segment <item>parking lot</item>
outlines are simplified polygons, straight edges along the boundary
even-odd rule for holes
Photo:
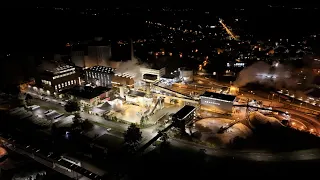
[[[63,106],[65,105],[67,101],[62,99],[56,98],[48,95],[42,94],[42,95],[38,93],[34,92],[31,90],[27,91],[26,93],[30,95],[34,98],[43,100],[44,101],[48,101],[55,104],[60,104],[58,105]]]

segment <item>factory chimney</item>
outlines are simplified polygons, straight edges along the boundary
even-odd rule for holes
[[[146,82],[146,96],[149,97],[151,96],[150,87],[150,83],[148,82]]]
[[[124,98],[124,86],[120,86],[119,89],[120,93],[120,97],[123,98]]]

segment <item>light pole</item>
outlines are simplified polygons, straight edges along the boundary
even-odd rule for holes
[[[275,94],[273,92],[270,105],[271,107],[274,97]]]

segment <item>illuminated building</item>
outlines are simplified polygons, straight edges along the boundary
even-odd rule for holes
[[[236,96],[224,94],[215,93],[206,91],[204,94],[200,95],[200,100],[201,108],[204,109],[211,111],[219,112],[224,113],[232,113],[233,104],[236,97]]]
[[[112,84],[120,85],[133,86],[134,84],[134,80],[132,76],[128,74],[124,73],[122,74],[114,74],[114,76],[112,78]]]
[[[77,86],[71,89],[67,90],[66,90],[62,93],[66,94],[71,95],[72,98],[76,97],[79,101],[80,105],[85,106],[93,107],[101,103],[101,102],[109,97],[109,94],[110,88],[102,87],[98,87],[94,88],[89,86]]]
[[[152,103],[153,99],[151,98],[146,97],[146,93],[138,91],[130,91],[125,97],[127,102],[133,103],[144,107],[145,106],[150,106]]]
[[[194,119],[195,115],[195,113],[194,113],[196,109],[194,106],[186,105],[171,117],[174,119],[172,120],[177,121],[183,121],[188,122],[193,119]]]
[[[110,87],[112,86],[111,82],[113,74],[113,70],[111,67],[99,66],[93,66],[93,67],[86,69],[85,70],[85,78],[87,83],[90,83],[95,85],[96,86]]]
[[[165,75],[166,72],[165,67],[156,69],[154,67],[154,69],[142,67],[141,66],[140,71],[143,79],[143,75],[146,74],[156,75],[157,76],[157,80],[160,80],[160,77],[164,75]]]
[[[21,92],[26,92],[26,91],[30,85],[31,86],[32,86],[36,84],[35,79],[29,79],[31,80],[20,83],[19,87]]]
[[[55,68],[53,68],[49,70],[45,70],[45,71],[41,73],[41,80],[42,84],[44,87],[44,89],[48,90],[51,92],[55,91],[58,92],[72,87],[81,83],[80,80],[80,75],[76,70],[74,66],[67,65],[63,65]]]
[[[189,122],[193,120],[195,116],[195,112],[196,108],[194,106],[186,105],[171,117],[174,122],[175,126],[179,128],[183,131],[185,131],[185,125]]]

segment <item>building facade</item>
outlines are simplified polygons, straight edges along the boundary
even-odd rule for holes
[[[113,86],[112,85],[113,68],[109,67],[101,66],[93,66],[93,67],[86,69],[85,70],[85,78],[86,82],[92,84],[96,86],[109,87]]]
[[[233,104],[236,97],[237,96],[223,94],[208,92],[206,92],[200,96],[200,100],[201,108],[207,110],[222,113],[232,113]]]
[[[62,65],[50,70],[45,70],[45,71],[41,73],[41,82],[44,88],[45,89],[51,91],[59,92],[63,90],[68,89],[72,87],[81,83],[80,78],[80,73],[76,71],[75,67],[74,66],[66,65]]]
[[[140,78],[143,78],[143,75],[146,74],[156,75],[157,76],[157,80],[160,80],[160,77],[164,75],[165,75],[166,72],[165,67],[158,69],[154,69],[142,67],[141,66],[140,70],[142,77]]]

